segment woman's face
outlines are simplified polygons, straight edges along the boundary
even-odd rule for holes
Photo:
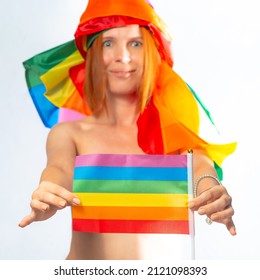
[[[143,69],[143,41],[140,29],[138,25],[129,25],[129,26],[114,28],[103,33],[103,42],[102,46],[103,50],[103,56],[107,85],[107,93],[112,94],[121,95],[134,94],[138,88],[142,79]]]

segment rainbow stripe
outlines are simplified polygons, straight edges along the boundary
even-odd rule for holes
[[[139,155],[96,154],[77,156],[75,165],[73,191],[81,200],[80,206],[72,206],[73,230],[78,231],[102,233],[162,233],[189,234],[192,232],[190,228],[191,226],[190,212],[187,206],[191,190],[190,180],[191,176],[189,172],[187,155],[162,156],[164,155]]]

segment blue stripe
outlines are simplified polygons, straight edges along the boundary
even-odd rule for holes
[[[40,117],[42,121],[46,127],[50,128],[59,122],[58,121],[59,108],[52,104],[44,95],[46,91],[44,84],[40,84],[29,89],[29,91],[35,106]]]
[[[160,168],[138,167],[116,167],[94,166],[84,166],[82,167],[76,167],[74,170],[74,180],[78,180],[82,179],[89,180],[144,180],[177,181],[187,181],[187,168]]]

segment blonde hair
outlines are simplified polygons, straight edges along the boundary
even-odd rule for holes
[[[84,89],[85,97],[89,107],[93,113],[94,113],[106,104],[105,98],[106,94],[105,84],[106,86],[105,77],[103,60],[102,49],[102,34],[96,38],[92,45],[87,52],[86,67],[86,73]],[[151,97],[156,84],[156,80],[158,73],[159,67],[161,60],[160,55],[157,48],[158,44],[154,37],[148,29],[144,27],[140,27],[141,32],[143,39],[143,50],[144,54],[143,59],[144,59],[143,63],[144,67],[143,72],[143,77],[139,87],[137,91],[138,105],[138,109],[142,112],[149,101]]]

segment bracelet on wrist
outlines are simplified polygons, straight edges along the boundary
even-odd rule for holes
[[[196,181],[194,185],[193,194],[194,198],[197,197],[197,191],[199,183],[204,179],[208,178],[212,178],[213,179],[220,185],[222,185],[221,181],[215,176],[211,174],[206,174],[199,176]]]

